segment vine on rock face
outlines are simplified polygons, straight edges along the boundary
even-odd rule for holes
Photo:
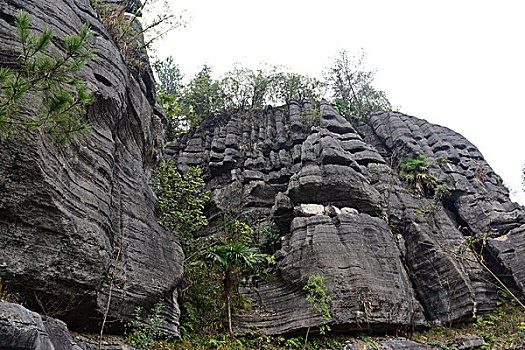
[[[331,297],[327,293],[327,288],[324,283],[324,278],[317,274],[313,274],[315,275],[310,275],[307,284],[303,289],[307,292],[306,299],[310,305],[309,309],[315,312],[319,315],[321,322],[319,329],[321,334],[325,334],[331,330],[328,324],[327,324],[331,317],[329,310],[329,304]]]
[[[41,35],[36,35],[30,31],[30,17],[28,13],[20,11],[15,21],[17,38],[20,42],[20,47],[15,48],[18,53],[18,59],[16,68],[0,67],[0,141],[6,140],[21,134],[37,130],[52,137],[53,140],[61,144],[66,144],[80,137],[88,135],[90,126],[82,117],[86,112],[86,108],[95,101],[94,97],[87,92],[85,85],[77,76],[82,67],[94,56],[93,50],[88,48],[92,34],[87,23],[77,35],[66,36],[64,53],[50,52],[49,47],[53,38],[53,30],[47,27],[43,31]],[[41,102],[36,104],[37,115],[34,119],[26,116],[25,106],[36,106],[32,98],[41,99]]]

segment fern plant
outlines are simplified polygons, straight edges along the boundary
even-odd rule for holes
[[[402,160],[400,164],[401,169],[399,173],[401,178],[409,188],[412,188],[422,195],[427,196],[434,192],[435,187],[438,185],[438,179],[427,172],[431,164],[426,161],[427,157],[426,155],[417,155],[413,158],[409,157]]]
[[[18,53],[18,62],[14,68],[4,66],[0,67],[0,141],[6,140],[22,133],[37,130],[49,135],[58,143],[65,144],[77,138],[88,134],[90,126],[82,117],[86,111],[86,107],[94,102],[94,97],[87,92],[85,85],[76,75],[79,71],[94,54],[92,49],[88,49],[91,33],[86,23],[78,35],[67,36],[65,40],[65,49],[63,53],[52,52],[48,50],[53,38],[53,30],[46,27],[40,35],[33,34],[30,28],[30,17],[28,13],[21,11],[16,18],[16,34],[21,46],[15,48]],[[31,106],[36,109],[36,117],[30,119],[27,115],[29,111],[24,110],[24,106]],[[41,102],[34,103],[35,98]]]

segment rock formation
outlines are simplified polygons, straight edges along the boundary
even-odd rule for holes
[[[342,330],[380,330],[417,327],[427,324],[469,320],[495,308],[495,293],[490,274],[469,251],[458,253],[464,245],[465,236],[486,231],[488,242],[485,257],[493,271],[503,274],[511,272],[516,286],[523,288],[523,222],[525,210],[509,200],[507,191],[477,149],[460,135],[448,129],[398,113],[375,114],[357,130],[327,103],[320,103],[321,118],[319,126],[306,125],[304,116],[311,108],[296,102],[281,108],[269,108],[257,114],[235,114],[216,127],[205,126],[183,137],[181,141],[167,146],[166,153],[175,159],[181,172],[194,165],[203,166],[212,200],[208,213],[212,221],[220,211],[232,211],[255,227],[274,219],[282,233],[281,249],[275,254],[278,263],[272,270],[275,279],[259,281],[248,280],[242,292],[256,304],[253,312],[235,317],[238,330],[256,329],[273,334],[296,332],[319,324],[319,320],[308,308],[303,289],[310,274],[323,275],[331,298],[331,328]],[[403,185],[398,175],[398,165],[402,158],[425,154],[431,166],[429,172],[451,191],[439,202],[421,195]]]
[[[275,266],[269,271],[275,278],[263,280],[251,278],[243,282],[242,293],[253,300],[253,311],[234,317],[237,331],[256,329],[269,334],[295,333],[319,325],[319,319],[308,307],[303,288],[311,274],[323,275],[330,296],[331,328],[342,331],[379,331],[417,328],[428,324],[470,320],[495,308],[496,294],[491,273],[512,276],[505,281],[513,291],[525,291],[525,209],[509,201],[508,192],[477,149],[460,135],[448,129],[399,113],[377,113],[356,129],[325,102],[321,102],[319,123],[313,123],[312,106],[295,101],[286,106],[254,112],[237,112],[201,126],[164,149],[183,173],[191,166],[202,166],[212,199],[206,211],[212,226],[223,212],[231,212],[256,228],[274,220],[281,232]],[[175,292],[182,276],[183,254],[177,238],[157,225],[154,194],[149,187],[151,167],[159,160],[163,136],[150,69],[143,72],[128,67],[88,1],[1,0],[0,5],[0,40],[5,47],[16,46],[14,20],[20,8],[30,13],[33,29],[55,28],[54,50],[62,51],[65,35],[79,31],[83,23],[89,23],[94,33],[93,46],[98,57],[82,70],[82,77],[96,99],[86,115],[92,126],[91,137],[64,148],[36,135],[0,145],[0,277],[11,293],[17,293],[29,309],[61,318],[73,329],[97,330],[111,292],[110,320],[129,319],[138,305],[148,309],[156,302],[163,299],[170,332],[177,334],[179,311]],[[21,331],[28,346],[56,347],[65,341],[77,347],[67,336],[64,324],[12,304],[2,303],[0,310],[0,333],[11,335]],[[449,188],[442,198],[433,199],[405,186],[398,176],[400,160],[424,154],[431,165],[427,173]],[[465,247],[465,237],[483,233],[484,263]],[[12,64],[16,58],[12,51],[2,50],[0,60]],[[30,117],[34,112],[29,106],[21,110]],[[108,278],[116,264],[116,278]]]
[[[108,271],[117,263],[118,267],[113,283],[110,319],[129,319],[138,305],[147,310],[160,299],[166,301],[165,316],[170,322],[171,331],[176,333],[179,313],[175,290],[181,278],[183,258],[181,247],[176,239],[156,223],[154,194],[148,185],[150,168],[156,163],[163,141],[162,129],[157,112],[154,108],[154,88],[151,70],[139,73],[128,67],[109,35],[98,20],[89,0],[26,1],[8,0],[0,2],[0,39],[3,47],[16,46],[14,21],[19,9],[30,13],[32,28],[40,32],[46,25],[55,29],[55,35],[52,50],[62,50],[65,36],[79,31],[84,23],[89,23],[94,34],[91,47],[96,50],[96,58],[82,70],[82,77],[97,100],[89,109],[87,117],[92,126],[90,138],[67,147],[57,146],[39,137],[3,143],[0,148],[0,277],[9,290],[22,296],[24,304],[36,311],[59,317],[76,329],[98,329],[110,290]],[[10,62],[14,57],[2,49],[0,56],[1,62]],[[30,115],[36,112],[29,108],[23,112]],[[122,326],[111,321],[107,327]]]

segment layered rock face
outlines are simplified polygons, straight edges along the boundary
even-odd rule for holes
[[[523,227],[524,209],[509,200],[507,192],[476,148],[461,136],[448,129],[398,113],[377,114],[357,130],[327,103],[321,103],[319,126],[309,126],[311,106],[292,103],[282,108],[269,108],[255,115],[235,114],[218,126],[206,126],[183,137],[179,142],[168,145],[166,151],[176,162],[181,172],[194,165],[203,167],[212,200],[208,213],[212,223],[221,211],[233,211],[241,218],[256,227],[273,219],[280,228],[282,239],[280,248],[275,255],[277,263],[271,271],[275,278],[261,281],[250,279],[243,286],[243,293],[253,301],[255,307],[249,314],[237,315],[235,323],[238,330],[258,329],[267,333],[293,333],[319,324],[319,319],[308,307],[303,288],[311,274],[323,275],[330,297],[331,327],[341,330],[380,330],[418,327],[431,322],[438,323],[468,320],[495,307],[495,293],[490,274],[471,251],[464,248],[465,235],[487,231],[486,266],[497,273],[511,273],[515,284],[523,289]],[[431,165],[429,172],[449,188],[450,194],[438,201],[423,196],[403,185],[398,175],[400,159],[426,154]],[[446,162],[434,162],[440,156]]]
[[[11,293],[18,293],[30,309],[59,317],[76,329],[97,329],[111,289],[112,297],[109,319],[129,319],[138,305],[147,310],[157,301],[165,300],[165,316],[170,322],[171,331],[176,333],[179,313],[175,291],[182,274],[183,254],[178,241],[156,223],[154,195],[148,185],[150,181],[149,172],[159,156],[158,151],[162,145],[162,128],[153,106],[154,92],[151,72],[138,73],[129,68],[106,31],[99,22],[89,0],[61,1],[37,1],[3,0],[0,4],[0,39],[3,47],[16,46],[14,20],[19,10],[23,9],[31,14],[31,25],[37,32],[48,26],[56,30],[52,50],[62,51],[65,35],[79,32],[84,23],[89,23],[94,34],[92,45],[97,57],[82,70],[81,77],[97,100],[89,107],[87,117],[92,125],[91,138],[66,147],[57,146],[40,137],[2,143],[0,149],[0,276]],[[11,52],[2,50],[0,60],[9,63],[16,58]],[[21,111],[30,115],[35,112],[32,105]],[[107,278],[116,265],[115,278]],[[112,321],[107,327],[116,326]]]

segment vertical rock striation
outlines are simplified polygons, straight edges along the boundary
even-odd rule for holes
[[[234,210],[237,215],[256,227],[273,219],[281,230],[281,247],[275,255],[277,263],[271,270],[274,279],[259,281],[250,278],[243,286],[243,293],[254,301],[254,310],[236,317],[237,330],[257,329],[269,333],[292,333],[317,325],[320,321],[308,308],[303,289],[311,273],[323,275],[331,300],[332,327],[341,330],[379,330],[418,327],[430,322],[438,323],[468,320],[495,307],[495,289],[490,281],[492,277],[471,251],[455,254],[464,245],[465,235],[491,228],[491,236],[505,234],[489,239],[493,258],[491,269],[506,268],[514,274],[518,287],[523,270],[516,254],[521,248],[523,208],[509,201],[505,188],[498,183],[479,151],[460,135],[422,120],[397,113],[377,114],[357,130],[324,101],[320,104],[321,120],[318,126],[304,125],[304,114],[311,110],[297,101],[287,106],[267,109],[255,114],[234,113],[220,125],[205,125],[167,146],[166,153],[174,159],[182,172],[190,166],[203,166],[212,200],[208,213],[212,223],[220,212]],[[424,197],[405,187],[397,176],[400,159],[426,154],[430,163],[440,156],[450,161],[440,166],[433,164],[429,172],[447,185],[452,193],[439,202]],[[518,243],[512,249],[504,244],[513,239]],[[480,180],[480,169],[486,169]]]

